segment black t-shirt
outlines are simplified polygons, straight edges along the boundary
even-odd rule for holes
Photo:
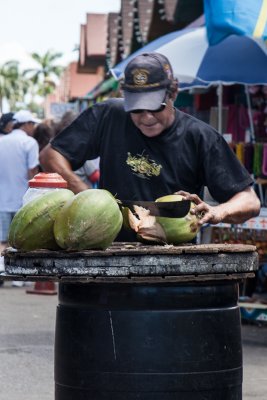
[[[252,179],[221,135],[210,126],[199,120],[176,109],[176,114],[174,124],[155,138],[148,138],[134,125],[129,114],[124,111],[122,99],[109,99],[86,110],[70,125],[52,140],[51,145],[69,160],[74,171],[82,166],[87,159],[94,159],[100,156],[100,187],[108,190],[119,199],[136,200],[154,200],[159,197],[182,190],[201,195],[204,186],[207,186],[213,198],[219,202],[224,202],[253,183]]]

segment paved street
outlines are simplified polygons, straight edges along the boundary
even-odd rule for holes
[[[57,296],[34,295],[25,293],[26,288],[13,288],[10,282],[5,282],[4,286],[0,288],[1,315],[0,334],[0,400],[53,400],[54,396],[53,365],[53,348],[55,325],[55,316],[57,301]],[[267,396],[267,325],[261,326],[243,325],[243,335],[244,371],[243,400],[266,400]]]
[[[46,296],[26,294],[25,287],[21,288],[17,288],[11,287],[11,282],[5,282],[4,286],[0,288],[1,315],[0,336],[0,378],[1,382],[0,391],[0,400],[53,400],[53,349],[55,325],[55,316],[57,301],[57,296]]]

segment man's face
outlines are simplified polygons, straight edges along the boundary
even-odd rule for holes
[[[22,129],[30,136],[33,136],[35,127],[35,123],[30,121],[31,122],[28,122],[24,124]]]
[[[155,137],[159,135],[166,129],[170,127],[174,121],[175,116],[172,102],[169,97],[165,100],[166,106],[160,111],[156,112],[145,110],[139,110],[138,113],[130,113],[132,121],[135,125],[145,136],[150,137]]]

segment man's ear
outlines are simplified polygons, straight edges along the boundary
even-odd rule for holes
[[[177,79],[174,79],[171,84],[170,89],[170,96],[172,100],[175,100],[178,94],[178,90],[179,84]]]

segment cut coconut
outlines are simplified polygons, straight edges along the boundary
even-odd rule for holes
[[[150,211],[142,207],[134,205],[134,209],[135,213],[132,213],[128,208],[128,222],[130,226],[137,234],[137,238],[143,241],[164,244],[179,244],[191,241],[197,234],[199,230],[198,217],[190,212],[183,218],[172,218],[151,216]],[[168,195],[170,196],[165,196],[158,199],[155,201],[179,201],[183,200],[183,197],[179,195]],[[191,203],[190,211],[196,204]]]

